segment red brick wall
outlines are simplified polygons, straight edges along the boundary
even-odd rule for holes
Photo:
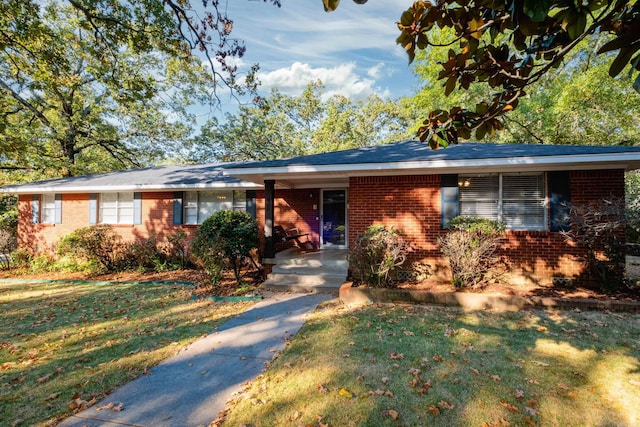
[[[446,278],[446,261],[439,252],[437,238],[446,232],[440,229],[441,214],[440,175],[419,175],[418,176],[354,177],[350,178],[348,225],[350,247],[354,244],[357,237],[371,224],[393,225],[405,232],[413,248],[412,260],[420,260],[430,263],[441,277]],[[548,283],[554,274],[575,278],[582,273],[581,250],[566,243],[559,233],[543,231],[509,231],[500,253],[510,260],[509,268],[510,280],[515,283],[520,280]],[[89,194],[62,194],[62,224],[31,224],[31,195],[20,195],[19,200],[19,243],[21,248],[51,250],[57,240],[75,229],[89,225]],[[319,227],[320,189],[275,189],[275,223],[286,228],[296,227],[303,233],[309,233],[314,243],[319,244]],[[161,240],[181,229],[194,236],[197,226],[173,225],[173,192],[144,192],[142,198],[142,225],[117,225],[113,227],[127,240],[148,237],[152,232]],[[571,203],[581,204],[607,197],[624,197],[624,172],[620,170],[571,171]],[[256,195],[256,215],[262,231],[264,226],[264,192],[258,191]]]
[[[313,241],[317,248],[319,244],[319,229],[320,189],[275,189],[274,212],[274,217],[275,225],[280,225],[285,229],[294,228],[298,228],[301,233],[309,233],[309,239]],[[263,235],[265,214],[265,206],[264,191],[256,191],[256,218],[258,221],[262,241],[264,236]],[[293,241],[288,244],[293,246]],[[278,249],[283,248],[279,244]]]
[[[437,238],[446,232],[441,229],[440,175],[420,175],[415,176],[381,177],[355,177],[350,179],[349,196],[349,222],[350,226],[349,239],[350,246],[354,244],[357,238],[369,225],[376,224],[397,227],[403,231],[412,245],[413,250],[410,260],[418,260],[429,263],[438,278],[446,279],[448,274],[447,263],[438,250]],[[584,271],[582,260],[583,251],[573,245],[566,243],[560,233],[547,231],[508,231],[499,255],[510,261],[504,279],[515,284],[521,282],[550,283],[552,275],[558,275],[577,279]],[[624,197],[624,170],[601,170],[597,171],[571,171],[571,203],[581,204],[607,197]]]
[[[18,202],[19,216],[18,230],[19,246],[26,249],[40,251],[52,251],[59,239],[76,229],[89,226],[89,193],[83,194],[62,194],[62,224],[32,224],[31,217],[31,195],[21,195]],[[113,225],[114,229],[127,241],[146,238],[153,234],[161,241],[182,228],[188,235],[194,237],[197,227],[188,225],[173,225],[173,192],[144,192],[142,196],[142,225]]]

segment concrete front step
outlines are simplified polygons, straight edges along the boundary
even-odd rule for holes
[[[337,293],[341,285],[345,282],[348,272],[348,263],[346,259],[346,251],[342,250],[319,251],[306,253],[294,250],[280,252],[274,261],[271,272],[262,287],[270,290],[300,292],[324,292]]]
[[[329,283],[344,283],[346,276],[346,272],[341,274],[324,273],[308,274],[290,274],[270,273],[265,283],[294,283],[300,285],[323,285]]]
[[[277,292],[311,293],[325,293],[338,294],[340,287],[343,283],[343,281],[318,285],[303,285],[295,283],[279,282],[272,282],[266,281],[260,286],[264,289]]]
[[[348,269],[348,261],[345,259],[325,259],[297,258],[295,259],[278,259],[277,266],[282,269],[296,269],[300,268],[331,269],[335,268],[338,269]]]
[[[348,270],[346,267],[332,267],[328,266],[322,267],[312,267],[283,265],[277,264],[272,267],[272,274],[302,275],[316,275],[341,276],[346,277]]]

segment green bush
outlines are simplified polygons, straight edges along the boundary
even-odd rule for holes
[[[242,284],[240,270],[244,262],[251,259],[251,251],[259,246],[257,222],[247,213],[230,211],[220,211],[207,218],[199,228],[192,245],[192,254],[199,259],[203,265],[205,270],[214,284],[219,280],[225,267],[232,268],[238,284]]]
[[[122,249],[121,237],[116,233],[110,225],[95,225],[76,230],[63,237],[57,244],[57,252],[59,256],[79,256],[101,267],[101,269],[108,272],[117,271],[118,267],[120,253]]]
[[[452,283],[456,288],[473,287],[479,287],[491,280],[498,259],[495,255],[504,226],[499,222],[483,218],[467,217],[458,216],[449,222],[448,227],[451,231],[439,239],[440,251],[449,259],[452,276]]]
[[[349,251],[347,258],[352,275],[355,281],[362,282],[375,287],[389,286],[391,276],[405,263],[408,247],[399,230],[392,228],[388,229],[380,225],[371,225],[362,235],[357,238],[356,243]]]
[[[26,268],[30,265],[32,258],[32,253],[25,249],[19,248],[12,252],[10,256],[10,263],[13,268]]]

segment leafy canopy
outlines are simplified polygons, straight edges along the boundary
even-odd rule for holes
[[[447,57],[442,63],[438,78],[444,81],[444,93],[449,96],[456,87],[466,90],[478,83],[487,85],[494,91],[489,100],[480,102],[469,108],[459,106],[431,111],[418,130],[419,138],[434,148],[458,142],[459,138],[469,139],[474,131],[477,140],[504,128],[503,116],[516,108],[528,89],[561,63],[585,38],[598,32],[610,34],[610,39],[598,49],[598,53],[614,52],[615,56],[609,67],[609,76],[616,77],[629,65],[631,75],[640,68],[640,5],[636,1],[610,0],[586,0],[578,2],[571,0],[440,0],[433,3],[419,0],[402,13],[398,27],[401,33],[396,41],[408,52],[410,63],[414,60],[416,53],[429,47],[447,49]],[[430,37],[434,29],[452,29],[451,39],[436,43]],[[324,1],[325,10],[334,10],[339,1]],[[640,76],[636,76],[633,87],[640,91]]]

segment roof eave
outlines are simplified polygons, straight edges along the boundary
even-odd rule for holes
[[[221,182],[218,183],[183,184],[125,185],[71,186],[56,186],[54,185],[32,186],[28,184],[17,186],[9,186],[0,188],[1,193],[17,194],[64,193],[64,194],[77,193],[92,193],[136,191],[142,192],[172,190],[193,190],[216,189],[226,188],[241,190],[263,189],[262,185],[251,182],[225,183]]]
[[[458,173],[538,171],[569,170],[622,169],[629,170],[640,169],[640,152],[626,152],[595,155],[590,154],[529,157],[452,160],[414,161],[401,162],[317,165],[296,165],[277,167],[249,168],[231,168],[224,171],[229,175],[251,182],[260,183],[267,179],[282,179],[286,176],[288,180],[305,177],[309,178],[322,176],[326,178],[341,176],[373,176],[396,175]]]

